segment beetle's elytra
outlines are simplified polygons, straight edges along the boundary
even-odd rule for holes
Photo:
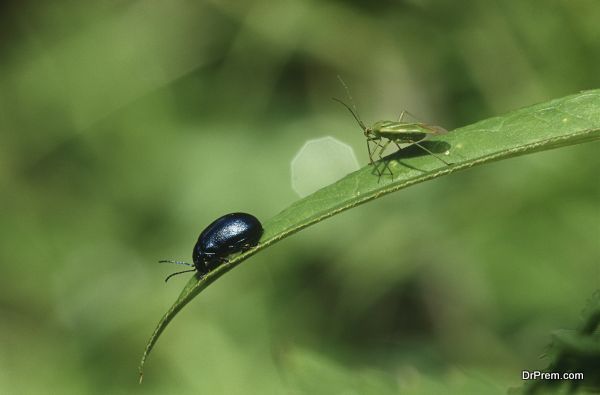
[[[194,266],[194,269],[184,271],[171,274],[164,280],[166,281],[175,275],[196,270],[201,276],[206,274],[221,264],[227,261],[227,257],[234,253],[244,251],[257,245],[260,238],[263,232],[262,226],[259,220],[251,214],[243,213],[231,213],[223,216],[215,220],[202,231],[193,249],[193,265],[185,262],[165,260],[159,262],[167,262]]]

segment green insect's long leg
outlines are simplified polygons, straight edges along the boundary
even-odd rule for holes
[[[420,119],[410,112],[406,110],[403,110],[400,115],[398,119],[398,122],[403,122],[404,117],[407,115],[415,119],[419,124],[418,119]],[[422,124],[422,126],[427,126],[429,125]]]
[[[370,147],[370,140],[368,139],[366,139],[366,142],[369,156],[370,164],[372,165],[374,164],[372,156],[372,153]]]
[[[448,166],[450,166],[450,164],[437,155],[433,153],[433,152],[426,148],[418,142],[417,141],[413,141],[409,144],[414,144],[420,148],[436,158]],[[395,143],[399,150],[401,150],[402,149],[396,141]]]
[[[437,155],[422,145],[415,141],[414,144],[416,145],[436,158],[448,166],[450,166],[450,164]]]
[[[373,155],[377,153],[377,150],[381,148],[379,142],[381,139],[368,138],[367,141],[369,152],[370,164],[374,166],[374,169],[378,176],[379,177],[381,177],[382,173],[379,169],[379,164],[374,162],[373,157]],[[370,150],[370,146],[369,144],[372,140],[375,144],[376,147],[375,147],[373,151]],[[381,159],[381,154],[379,154],[379,159]]]
[[[379,155],[379,161],[383,161],[384,165],[384,169],[381,173],[378,168],[377,166],[377,169],[379,177],[381,177],[385,171],[387,169],[393,179],[394,174],[389,166],[389,162],[387,161],[383,158],[383,154],[384,152],[392,141],[393,140],[388,140],[385,144],[381,145],[378,144],[379,150],[378,157]]]
[[[382,159],[383,155],[384,152],[392,141],[393,140],[388,140],[384,145],[380,146],[379,157],[380,161]]]
[[[380,140],[381,142],[381,138],[368,138],[366,139],[368,152],[369,154],[370,164],[373,165],[374,165],[373,155],[376,152],[377,148],[381,147],[379,143]],[[370,142],[374,142],[376,146],[376,147],[372,152],[370,146]]]
[[[385,146],[379,142],[381,142],[381,139],[377,139],[379,140],[376,140],[376,143],[377,147],[381,148],[381,147]],[[373,141],[375,141],[374,139]]]
[[[366,140],[367,148],[369,156],[369,164],[374,166],[376,173],[377,171],[378,177],[381,177],[381,173],[378,168],[378,166],[373,159],[373,155],[380,146],[378,140],[379,142],[380,138],[367,138]],[[372,152],[371,149],[370,142],[373,142],[371,141],[375,142],[376,147]]]

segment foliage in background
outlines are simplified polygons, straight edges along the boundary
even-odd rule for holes
[[[578,330],[558,330],[553,333],[553,341],[546,356],[551,358],[551,362],[544,371],[549,373],[560,372],[570,372],[583,374],[585,380],[540,380],[531,382],[524,388],[523,393],[528,395],[543,394],[553,391],[566,391],[570,393],[575,393],[579,387],[594,394],[600,392],[600,353],[600,290],[597,290],[590,299],[583,313],[583,321]]]
[[[231,394],[295,392],[317,394],[354,389],[382,393],[504,393],[508,386],[521,386],[520,370],[542,368],[547,364],[537,358],[550,332],[576,322],[578,309],[598,285],[598,197],[598,144],[588,144],[495,163],[423,184],[336,217],[264,251],[218,282],[183,312],[156,350],[143,387],[138,387],[135,369],[148,329],[177,296],[184,282],[162,283],[169,269],[154,262],[163,258],[188,259],[199,231],[225,212],[248,211],[265,220],[297,200],[290,186],[289,161],[306,140],[328,134],[353,146],[363,165],[367,161],[362,134],[331,97],[343,95],[334,75],[341,74],[349,82],[365,122],[395,117],[405,108],[424,121],[451,129],[513,109],[600,86],[598,43],[600,11],[595,0],[545,2],[543,9],[531,2],[448,3],[433,1],[378,2],[302,1],[203,2],[106,0],[97,2],[3,2],[0,11],[0,181],[2,286],[0,290],[0,393],[226,393]]]
[[[600,139],[600,90],[593,90],[532,106],[457,129],[440,141],[424,141],[418,146],[408,147],[348,175],[336,182],[295,203],[264,223],[264,232],[257,246],[224,262],[209,273],[204,273],[201,278],[197,272],[193,274],[180,295],[158,323],[147,344],[140,363],[140,382],[142,382],[145,361],[162,332],[178,312],[217,278],[257,252],[303,229],[349,209],[407,187],[479,165],[526,154]],[[445,152],[447,161],[442,161],[433,152]],[[390,173],[389,175],[377,169],[384,166]],[[423,149],[431,150],[424,156]]]

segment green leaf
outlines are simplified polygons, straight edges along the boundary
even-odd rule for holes
[[[296,202],[264,224],[265,232],[258,246],[233,258],[227,263],[220,266],[200,280],[193,275],[175,302],[158,323],[148,342],[139,367],[141,383],[145,361],[160,335],[169,323],[182,308],[209,285],[224,274],[257,252],[300,230],[348,209],[409,186],[481,164],[544,150],[600,139],[600,89],[584,92],[517,110],[501,116],[492,118],[458,129],[427,142],[427,148],[444,157],[452,165],[446,166],[433,156],[424,154],[415,146],[404,149],[386,159],[394,175],[393,180],[389,173],[378,178],[372,165],[368,165],[336,182]]]

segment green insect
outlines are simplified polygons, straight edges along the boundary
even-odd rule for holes
[[[371,127],[367,127],[360,118],[351,96],[348,88],[342,79],[338,75],[338,78],[344,87],[353,107],[351,107],[338,98],[333,99],[347,108],[356,120],[363,131],[366,138],[370,164],[375,166],[378,176],[381,177],[383,173],[375,164],[372,156],[377,155],[380,161],[383,157],[383,153],[389,145],[393,143],[400,150],[412,145],[415,145],[436,158],[445,164],[449,166],[450,164],[427,148],[420,143],[428,137],[447,133],[447,130],[441,127],[418,122],[407,122],[403,121],[405,115],[410,114],[406,111],[402,111],[398,121],[377,121]],[[393,177],[393,174],[390,169],[387,162],[385,162],[385,167]],[[371,150],[371,143],[375,143],[375,147]],[[401,148],[400,144],[409,144]]]

